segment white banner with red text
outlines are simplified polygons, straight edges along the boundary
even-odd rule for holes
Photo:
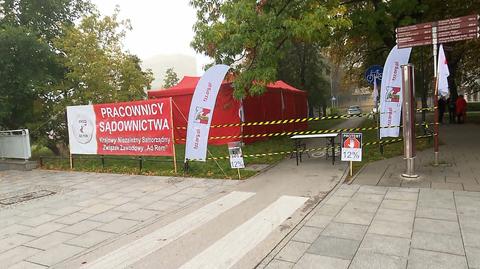
[[[208,140],[210,127],[213,115],[218,92],[225,76],[229,70],[229,66],[225,65],[215,65],[207,70],[201,78],[196,86],[192,99],[189,112],[187,131],[185,154],[185,161],[191,160],[200,161],[206,161]]]
[[[411,51],[411,48],[398,49],[396,45],[390,52],[385,63],[382,78],[380,98],[380,138],[387,137],[399,137],[399,129],[401,114],[402,101],[403,101],[401,65],[404,65],[408,63]]]
[[[173,124],[171,114],[171,98],[149,100],[119,103],[104,104],[77,106],[71,106],[67,107],[67,114],[70,149],[71,154],[125,155],[152,156],[173,156],[174,150]]]

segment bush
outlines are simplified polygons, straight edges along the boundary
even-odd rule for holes
[[[339,110],[338,108],[334,107],[328,107],[326,113],[327,111],[327,115],[330,116],[336,116],[340,115]]]
[[[467,111],[480,111],[480,102],[475,102],[473,103],[468,103]]]

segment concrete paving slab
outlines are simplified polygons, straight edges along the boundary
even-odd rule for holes
[[[86,248],[90,248],[106,240],[115,236],[117,234],[106,232],[93,230],[86,233],[76,237],[66,242],[66,244],[82,247]]]
[[[113,233],[121,233],[138,224],[138,221],[119,219],[117,219],[107,224],[105,224],[97,228],[97,230],[102,231]]]
[[[72,225],[79,222],[89,218],[93,216],[92,214],[88,214],[79,212],[76,212],[71,214],[55,220],[56,223],[59,223],[67,225]]]
[[[465,255],[464,248],[461,237],[458,235],[454,236],[454,235],[434,233],[422,232],[414,231],[412,237],[412,248],[420,249],[439,252],[448,253],[458,255]]]
[[[390,200],[402,200],[413,201],[417,201],[418,197],[418,193],[414,192],[410,193],[406,193],[403,191],[399,191],[389,190],[385,197],[385,199]]]
[[[62,229],[60,231],[64,233],[66,233],[78,235],[83,234],[105,224],[98,222],[87,220],[85,220],[80,222]]]
[[[109,210],[111,211],[104,212],[97,215],[91,216],[93,217],[88,218],[88,220],[105,223],[111,222],[116,219],[120,218],[122,215],[126,214],[125,212],[121,212],[113,211]]]
[[[363,240],[360,246],[359,251],[370,253],[378,253],[391,256],[394,256],[407,258],[409,253],[411,240],[407,238],[403,238],[373,234],[367,234]]]
[[[389,209],[402,210],[410,210],[414,211],[415,210],[417,205],[416,201],[404,200],[392,200],[384,199],[380,207],[381,208]]]
[[[15,234],[13,235],[0,240],[0,253],[1,253],[19,246],[35,239],[35,237],[28,236],[19,234]]]
[[[356,240],[361,241],[366,233],[368,226],[362,225],[343,223],[331,222],[324,230],[321,234],[322,236],[326,236],[339,238]]]
[[[40,252],[34,255],[27,258],[27,261],[46,266],[52,266],[83,251],[86,249],[64,244],[62,244],[55,247],[45,251]]]
[[[316,240],[322,231],[324,229],[315,227],[303,226],[298,231],[292,239],[292,240],[301,242],[312,243]]]
[[[392,256],[382,254],[378,253],[365,252],[359,250],[352,262],[349,269],[402,269],[406,268],[407,263],[407,259],[402,257]]]
[[[360,241],[333,237],[324,236],[320,236],[313,243],[307,251],[308,253],[313,254],[349,260],[353,258],[360,244]]]
[[[433,233],[444,234],[448,234],[460,237],[460,229],[459,225],[457,221],[450,221],[440,220],[421,218],[416,218],[414,225],[414,231],[426,232]]]
[[[15,248],[14,248],[2,253],[0,253],[0,263],[2,267],[7,268],[20,262],[37,253],[41,252],[41,250],[33,248],[23,246],[19,246]]]
[[[414,220],[415,215],[415,211],[405,210],[401,210],[384,208],[380,208],[377,212],[375,216],[374,220],[388,221],[397,222],[402,222],[410,224],[412,224]]]
[[[285,261],[274,259],[264,268],[267,269],[292,269],[295,264],[296,263],[292,263]]]
[[[54,232],[39,238],[35,240],[22,244],[25,246],[31,247],[43,250],[46,250],[62,243],[71,239],[75,237],[75,235],[59,232]]]
[[[9,269],[44,269],[49,267],[44,266],[29,262],[23,261],[18,263],[17,263],[14,265],[9,267]]]
[[[59,223],[49,222],[39,226],[20,232],[22,234],[37,237],[41,237],[46,235],[50,233],[61,229],[67,226]]]
[[[322,206],[316,211],[317,216],[318,215],[332,216],[332,217],[337,215],[343,207],[344,206],[336,205],[326,204]]]
[[[327,256],[316,255],[314,254],[306,253],[299,261],[294,267],[294,269],[347,269],[350,263],[350,260],[341,259]]]
[[[408,263],[408,269],[423,269],[427,268],[444,269],[468,269],[468,268],[465,256],[454,255],[445,253],[435,252],[424,250],[412,249],[409,256]]]
[[[411,238],[412,230],[412,226],[410,223],[398,222],[385,221],[379,220],[374,220],[371,224],[367,232],[367,233],[374,234],[384,235],[389,236],[393,236],[405,238]]]
[[[330,216],[320,215],[314,214],[305,224],[305,226],[310,226],[320,228],[325,228],[332,219],[334,217]]]
[[[466,255],[469,267],[477,269],[480,268],[480,248],[467,247],[465,248],[466,254]]]
[[[367,212],[360,212],[352,210],[342,210],[334,219],[335,222],[339,222],[346,223],[364,225],[369,225],[374,217],[375,213]]]
[[[311,244],[309,243],[293,241],[291,241],[287,243],[287,244],[280,252],[277,257],[277,259],[294,263],[296,263],[310,246]]]
[[[457,214],[455,209],[434,208],[428,207],[421,207],[419,206],[416,211],[416,217],[434,219],[452,221],[457,221]]]

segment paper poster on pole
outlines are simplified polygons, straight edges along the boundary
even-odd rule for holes
[[[206,161],[208,140],[210,127],[213,115],[218,92],[225,76],[229,70],[229,66],[225,65],[215,65],[207,70],[198,83],[195,89],[191,102],[188,120],[185,154],[185,160]]]
[[[362,161],[362,133],[342,133],[341,156],[341,160],[344,161],[354,161],[358,162]]]
[[[228,145],[229,156],[231,167],[232,168],[234,169],[245,168],[244,160],[240,142],[229,142]]]
[[[171,102],[170,98],[164,98],[142,101],[79,106],[71,106],[67,107],[67,114],[70,149],[71,154],[127,155],[152,156],[172,156],[174,143],[172,133]]]
[[[390,52],[385,63],[382,78],[380,98],[380,138],[387,137],[399,137],[399,128],[401,115],[402,99],[402,84],[401,71],[400,66],[408,63],[411,51],[411,48],[398,49],[396,45]]]

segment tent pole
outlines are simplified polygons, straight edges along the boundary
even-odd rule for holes
[[[173,101],[171,97],[170,98],[170,107],[171,125],[172,140],[173,154],[173,159],[174,169],[174,173],[177,174],[177,163],[176,154],[175,139],[174,128],[175,128],[173,116],[173,105],[172,107]]]

